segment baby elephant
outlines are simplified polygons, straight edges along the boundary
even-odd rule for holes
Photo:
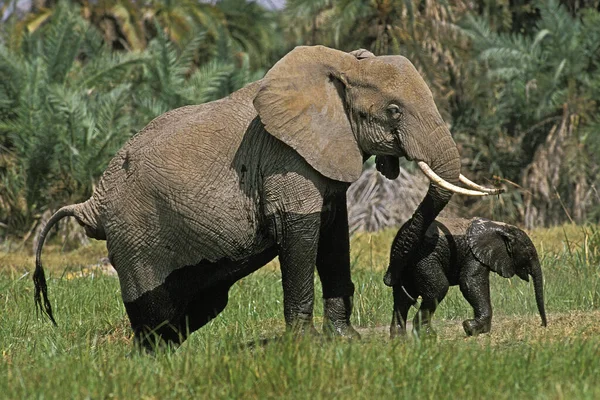
[[[530,274],[533,278],[536,300],[543,326],[547,325],[543,295],[543,278],[539,260],[535,247],[525,232],[514,226],[481,218],[465,219],[437,218],[429,228],[413,260],[404,260],[399,247],[398,234],[392,245],[390,266],[388,272],[393,287],[394,309],[390,332],[392,337],[406,334],[406,319],[410,307],[415,304],[418,297],[422,296],[422,303],[414,319],[413,324],[418,333],[422,328],[426,332],[432,332],[430,322],[438,304],[444,299],[450,285],[459,285],[462,293],[474,310],[474,319],[464,320],[463,325],[466,334],[470,336],[489,332],[491,328],[492,310],[490,299],[489,276],[490,269],[507,279],[515,275],[528,282]]]

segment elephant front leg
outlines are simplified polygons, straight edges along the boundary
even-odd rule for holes
[[[474,312],[474,319],[468,319],[463,322],[463,327],[467,336],[472,336],[490,332],[491,328],[492,312],[489,283],[489,271],[484,267],[478,266],[472,267],[468,273],[461,277],[460,285],[460,289],[465,298],[473,308]]]
[[[284,304],[284,313],[287,329],[300,334],[317,334],[313,322],[314,294],[314,272],[317,254],[317,246],[320,222],[320,214],[303,215],[289,214],[281,219],[281,240],[279,244],[279,257],[281,266]]]
[[[320,230],[318,249],[317,267],[323,290],[324,306],[323,332],[330,336],[339,336],[349,338],[360,338],[359,334],[352,326],[350,321],[353,305],[354,284],[351,279],[349,245],[349,234],[345,192],[337,195],[333,201],[333,215],[324,216],[322,224]]]

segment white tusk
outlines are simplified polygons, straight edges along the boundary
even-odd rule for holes
[[[467,186],[473,189],[474,189],[494,195],[499,194],[504,192],[504,189],[492,188],[487,188],[483,186],[477,184],[465,177],[464,175],[460,174],[459,179],[459,180]]]
[[[486,196],[491,194],[480,191],[466,189],[459,187],[444,180],[435,173],[426,163],[422,161],[418,161],[417,163],[419,167],[422,171],[432,182],[441,187],[452,192],[472,196]]]

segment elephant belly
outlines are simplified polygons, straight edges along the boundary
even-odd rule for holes
[[[193,282],[199,289],[223,280],[230,280],[247,269],[258,268],[255,264],[262,262],[274,242],[268,234],[251,198],[232,185],[221,184],[221,194],[207,190],[193,194],[185,191],[152,194],[141,197],[137,194],[145,191],[132,184],[131,194],[122,193],[119,204],[113,212],[119,218],[113,218],[107,226],[107,244],[111,260],[119,275],[124,301],[132,301],[163,284],[172,273],[181,269],[198,271]],[[134,203],[135,207],[122,206]]]

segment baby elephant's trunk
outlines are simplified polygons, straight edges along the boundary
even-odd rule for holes
[[[53,315],[51,306],[47,294],[47,287],[45,275],[42,264],[41,257],[42,250],[46,237],[54,225],[63,218],[70,216],[76,217],[78,223],[84,226],[87,235],[93,238],[100,239],[105,239],[104,230],[102,226],[98,223],[95,209],[92,205],[93,198],[85,202],[66,206],[61,208],[52,216],[44,227],[39,237],[36,250],[36,265],[33,277],[35,287],[34,296],[36,306],[50,318],[54,325],[57,325]]]
[[[536,262],[533,267],[531,273],[533,280],[536,302],[539,313],[542,320],[542,326],[547,326],[547,322],[545,310],[544,300],[543,277],[542,271],[539,262]]]

